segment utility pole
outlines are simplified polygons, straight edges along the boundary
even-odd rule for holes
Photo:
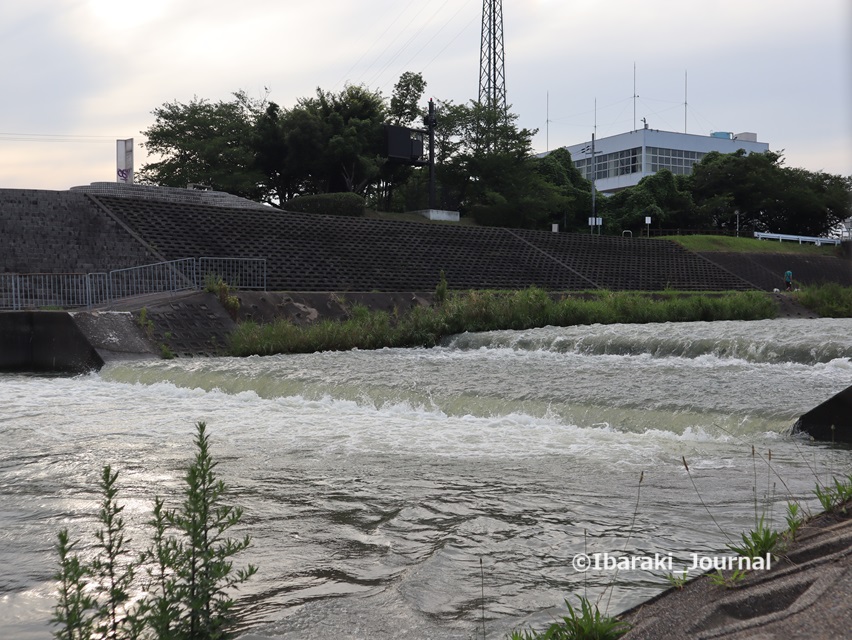
[[[435,129],[437,122],[434,103],[430,97],[429,104],[429,108],[426,125],[427,124],[429,140],[429,208],[433,210],[436,209],[436,190],[435,185],[436,181],[435,158],[434,148],[435,144]]]

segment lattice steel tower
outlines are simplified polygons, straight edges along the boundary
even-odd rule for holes
[[[502,0],[483,0],[480,63],[479,92],[479,104],[483,107],[493,110],[497,113],[505,113],[507,108],[506,99],[504,49]]]

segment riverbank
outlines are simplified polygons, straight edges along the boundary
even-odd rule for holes
[[[569,294],[530,289],[512,292],[448,292],[442,304],[438,304],[435,292],[352,293],[294,292],[231,292],[224,298],[208,291],[142,296],[88,311],[3,312],[2,319],[11,329],[3,333],[17,347],[3,349],[0,370],[61,371],[86,371],[108,362],[139,359],[307,352],[321,350],[433,345],[452,333],[498,329],[524,329],[547,325],[594,324],[704,320],[818,317],[800,304],[794,295],[750,292],[684,294],[677,292],[645,293],[582,292]],[[54,344],[55,339],[40,329],[52,315],[70,318],[82,334],[79,348],[59,352],[38,346]],[[227,308],[229,296],[238,303]]]
[[[416,304],[404,311],[395,306],[392,310],[371,308],[358,303],[347,306],[344,318],[318,320],[309,323],[295,324],[285,317],[262,323],[251,320],[238,323],[230,338],[229,353],[236,356],[305,353],[330,350],[373,349],[388,347],[431,347],[452,334],[498,330],[522,330],[547,326],[564,326],[600,324],[770,319],[778,316],[778,305],[772,297],[760,292],[732,292],[708,294],[618,292],[598,291],[564,294],[552,294],[536,287],[517,291],[486,291],[448,292],[439,285],[430,305]]]
[[[832,513],[822,513],[802,526],[794,543],[774,558],[771,569],[749,572],[737,578],[731,570],[722,572],[727,582],[720,584],[713,581],[716,574],[703,575],[679,587],[675,587],[618,616],[632,627],[622,640],[671,640],[683,638],[726,638],[730,640],[752,638],[846,638],[852,623],[852,503]]]

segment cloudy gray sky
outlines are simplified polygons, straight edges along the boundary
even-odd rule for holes
[[[427,96],[460,103],[477,97],[482,0],[146,0],[139,2],[112,0],[4,0],[0,5],[0,188],[60,189],[115,178],[115,139],[130,137],[142,143],[141,131],[153,123],[152,109],[168,101],[187,102],[193,98],[228,99],[237,89],[259,98],[269,89],[269,99],[287,108],[320,88],[339,91],[346,83],[364,84],[389,96],[402,71],[421,71],[428,83]],[[836,0],[503,0],[507,93],[521,126],[540,129],[534,140],[537,152],[588,140],[596,123],[598,138],[631,130],[646,118],[650,127],[705,135],[713,131],[754,132],[775,151],[784,151],[787,165],[852,175],[852,1]],[[144,150],[136,148],[136,166],[146,161]]]

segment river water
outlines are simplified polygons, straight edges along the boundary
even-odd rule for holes
[[[245,508],[244,526],[254,542],[242,558],[261,567],[242,592],[251,604],[245,638],[483,638],[501,638],[514,627],[549,623],[566,598],[586,594],[614,614],[667,588],[664,570],[574,570],[575,554],[672,555],[674,572],[691,563],[691,554],[728,554],[726,544],[754,525],[757,510],[780,527],[790,496],[818,510],[811,493],[817,480],[852,471],[852,451],[787,435],[796,417],[852,384],[852,320],[822,319],[571,327],[459,335],[439,348],[336,352],[292,356],[180,360],[110,365],[99,373],[73,377],[0,375],[0,638],[47,638],[54,595],[54,536],[64,526],[89,545],[99,498],[96,490],[101,467],[107,463],[119,471],[120,497],[132,539],[143,543],[154,494],[176,504],[197,421],[207,421],[219,474],[232,487],[231,501]]]

